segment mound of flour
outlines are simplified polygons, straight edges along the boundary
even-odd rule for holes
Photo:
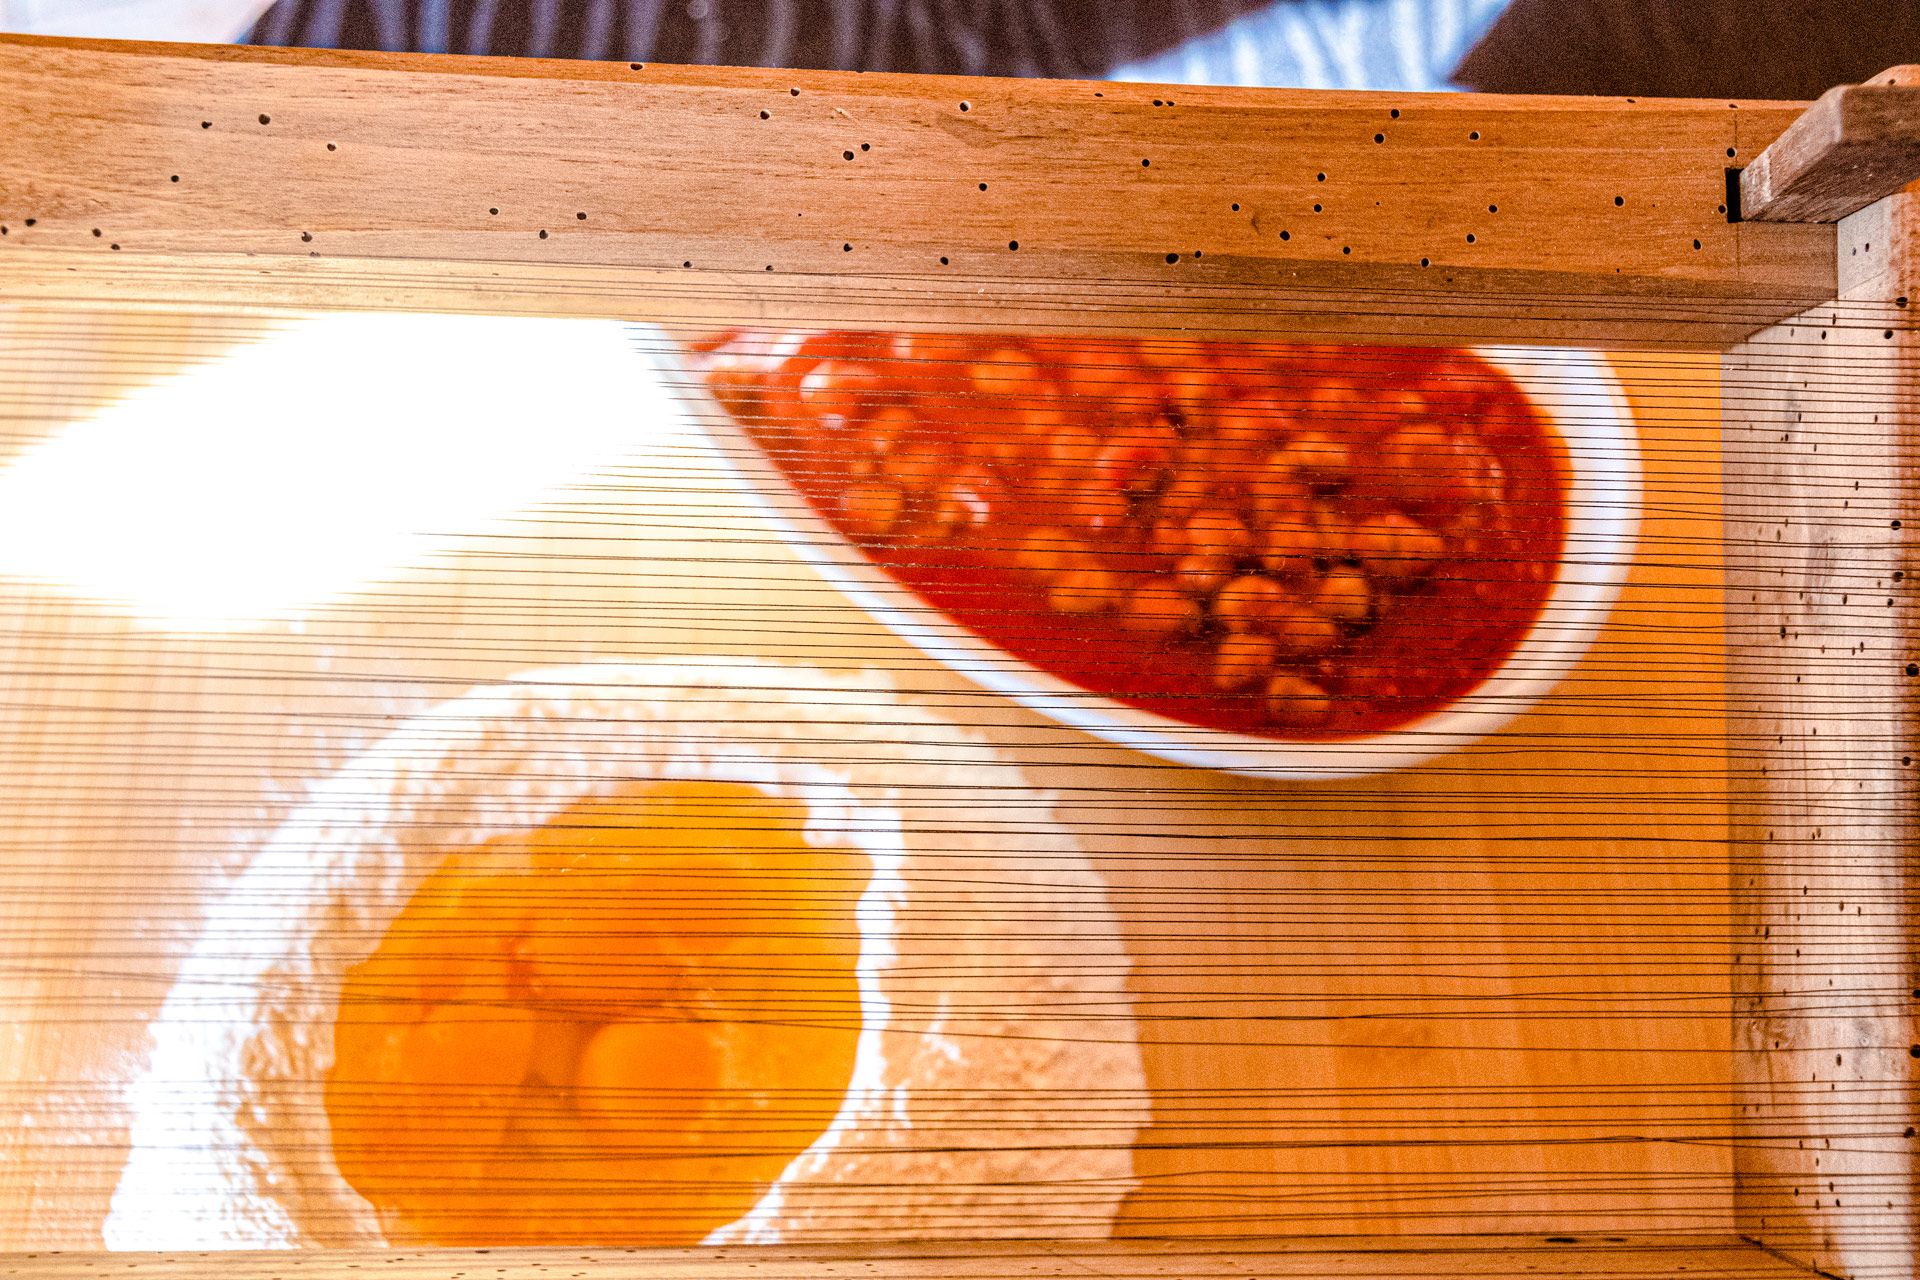
[[[375,1211],[338,1172],[323,1097],[341,984],[449,850],[540,824],[570,805],[641,778],[743,783],[806,805],[810,841],[855,848],[871,859],[871,880],[857,908],[862,1026],[851,1085],[835,1119],[746,1216],[714,1232],[709,1241],[762,1243],[953,1236],[1103,1236],[1133,1180],[1131,1146],[1149,1111],[1126,985],[1127,959],[1099,877],[1040,792],[987,743],[896,694],[882,677],[735,659],[547,668],[468,693],[415,718],[330,778],[273,835],[208,916],[152,1031],[151,1062],[129,1089],[131,1150],[104,1231],[112,1249],[260,1248],[383,1242]]]

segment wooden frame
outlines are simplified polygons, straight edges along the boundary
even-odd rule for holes
[[[791,314],[824,324],[883,324],[906,307],[927,323],[966,323],[991,306],[997,324],[1208,334],[1377,331],[1385,322],[1439,342],[1509,337],[1615,347],[1716,348],[1834,296],[1832,234],[1815,227],[1728,221],[1726,169],[1766,146],[1799,114],[1796,105],[1281,92],[202,48],[9,39],[0,43],[0,78],[21,118],[0,140],[2,281],[12,297],[139,294],[139,274],[192,262],[191,281],[170,280],[165,296],[227,306],[309,301],[710,321]]]
[[[0,137],[0,300],[236,310],[334,306],[642,317],[691,324],[802,318],[814,324],[1042,327],[1191,336],[1401,334],[1410,342],[1521,341],[1724,352],[1732,735],[1750,750],[1734,781],[1739,1010],[1737,1242],[1502,1245],[1400,1253],[1357,1242],[1193,1262],[1171,1246],[1021,1255],[1017,1269],[1295,1274],[1592,1274],[1608,1268],[1895,1277],[1915,1256],[1916,947],[1913,749],[1919,655],[1906,580],[1919,372],[1907,298],[1920,295],[1920,196],[1879,191],[1837,226],[1728,220],[1729,174],[1789,130],[1801,104],[1287,93],[129,45],[0,39],[0,93],[14,120]],[[859,1255],[883,1274],[1006,1274],[1008,1257]],[[1844,129],[1768,165],[1779,183],[1816,171],[1822,193],[1848,184],[1818,158],[1859,140]],[[1810,1103],[1820,1084],[1844,1082],[1861,1098],[1858,1123]],[[735,1258],[658,1258],[648,1274],[728,1274]],[[837,1258],[780,1256],[790,1274],[839,1274]],[[429,1255],[399,1268],[422,1276],[472,1264]],[[1829,993],[1865,975],[1870,987],[1836,1010]],[[202,1264],[177,1258],[136,1265],[177,1275]]]

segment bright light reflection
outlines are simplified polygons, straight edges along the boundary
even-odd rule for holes
[[[0,573],[42,580],[74,594],[114,602],[151,625],[194,628],[259,626],[414,565],[613,459],[679,418],[664,387],[618,323],[513,318],[340,314],[304,319],[218,362],[141,389],[19,456],[0,476]]]

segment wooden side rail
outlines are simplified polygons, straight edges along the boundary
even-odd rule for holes
[[[1920,173],[1920,114],[1854,113],[1858,88],[1833,91],[1754,165],[1777,184],[1773,214],[1837,219],[1837,300],[1756,335],[1724,357],[1722,385],[1736,929],[1736,1210],[1741,1231],[1825,1275],[1909,1276],[1920,1246],[1916,1217],[1920,1140],[1920,804],[1920,634],[1912,589],[1914,530],[1920,523],[1916,438],[1920,438],[1920,347],[1911,304],[1920,294],[1920,184],[1897,191]],[[1876,76],[1873,92],[1920,96],[1911,67]]]
[[[767,317],[834,325],[971,325],[1222,336],[1288,333],[1717,349],[1833,295],[1832,236],[1815,228],[1728,222],[1725,169],[1770,143],[1799,114],[1798,104],[1267,91],[104,43],[0,37],[0,90],[11,116],[0,143],[0,298],[178,305],[392,307],[725,321]]]

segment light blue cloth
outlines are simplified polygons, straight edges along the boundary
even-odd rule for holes
[[[1286,0],[1245,15],[1219,31],[1153,57],[1114,70],[1111,78],[1132,81],[1250,86],[1428,91],[1454,88],[1446,78],[1462,56],[1492,24],[1510,0]]]

